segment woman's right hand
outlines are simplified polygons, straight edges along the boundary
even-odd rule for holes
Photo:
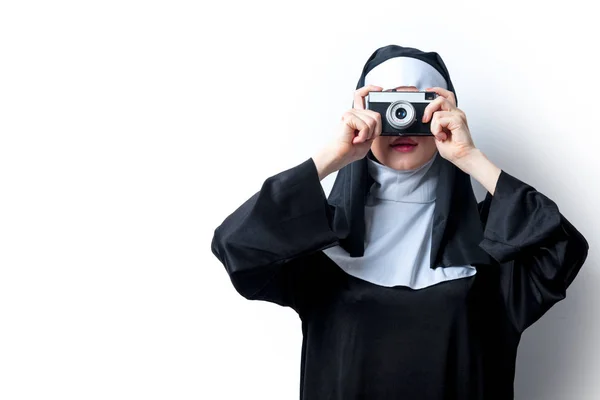
[[[368,152],[375,138],[380,135],[382,130],[381,115],[377,112],[371,110],[365,109],[364,97],[371,91],[383,91],[382,87],[372,85],[368,85],[356,90],[354,98],[353,108],[345,112],[342,116],[341,122],[338,128],[338,133],[333,141],[313,157],[319,173],[319,178],[322,179],[329,174],[340,169],[354,161],[364,158]]]

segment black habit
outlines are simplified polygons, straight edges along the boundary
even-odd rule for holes
[[[431,268],[469,264],[478,268],[475,276],[440,283],[423,289],[415,290],[404,286],[384,287],[348,275],[320,250],[339,245],[356,257],[363,255],[365,230],[364,213],[365,198],[372,181],[367,171],[366,157],[339,170],[328,199],[322,188],[314,162],[311,157],[298,165],[266,179],[260,189],[229,216],[215,230],[210,249],[224,266],[236,290],[247,299],[268,301],[294,309],[301,319],[303,333],[300,396],[302,400],[369,400],[412,399],[427,400],[513,399],[513,386],[517,348],[523,331],[541,317],[552,305],[561,300],[586,259],[589,245],[583,235],[562,215],[554,202],[531,186],[502,170],[493,196],[488,192],[484,200],[478,204],[474,195],[469,175],[444,159],[440,172],[432,235]],[[446,78],[450,90],[456,93],[445,65],[438,54],[390,44],[375,51],[365,65],[356,89],[364,86],[364,77],[373,67],[392,57],[405,56],[418,58],[432,65]]]

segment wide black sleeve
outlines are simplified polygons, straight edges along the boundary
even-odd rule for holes
[[[318,279],[319,258],[318,251],[338,243],[338,238],[330,226],[336,208],[328,204],[313,159],[310,158],[300,164],[266,179],[259,191],[246,201],[223,221],[215,230],[211,245],[212,252],[223,264],[236,290],[247,299],[268,301],[293,308],[300,313],[309,291],[321,283],[310,282]]]
[[[508,317],[518,331],[522,332],[541,317],[552,305],[565,298],[567,289],[576,276],[587,257],[589,246],[585,238],[559,211],[558,206],[550,199],[529,185],[502,170],[494,194],[487,193],[485,198],[478,206],[481,218],[484,225],[484,237],[479,245],[500,264],[500,290],[505,301]]]

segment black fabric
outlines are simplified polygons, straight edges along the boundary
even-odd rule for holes
[[[477,274],[472,277],[443,282],[424,289],[414,290],[403,286],[383,287],[348,275],[321,251],[340,242],[333,223],[340,208],[329,204],[321,185],[313,158],[266,179],[260,190],[229,215],[215,231],[211,244],[212,252],[223,264],[236,290],[247,299],[268,301],[294,309],[301,318],[303,332],[300,397],[304,400],[372,400],[405,399],[433,400],[512,399],[516,356],[521,333],[566,295],[566,290],[587,258],[588,242],[560,212],[554,202],[531,186],[502,171],[493,196],[489,193],[476,207],[483,229],[482,247],[490,254],[490,263],[477,265]]]

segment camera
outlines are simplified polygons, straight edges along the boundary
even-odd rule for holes
[[[430,121],[426,123],[422,122],[423,113],[429,103],[437,98],[437,93],[421,91],[416,92],[406,91],[396,91],[395,89],[390,91],[381,91],[369,92],[365,99],[365,108],[377,112],[381,115],[382,129],[381,136],[432,136],[430,128]]]

